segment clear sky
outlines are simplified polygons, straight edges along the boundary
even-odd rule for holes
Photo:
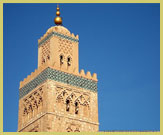
[[[160,4],[60,4],[61,15],[63,18],[63,26],[69,29],[71,32],[79,35],[79,68],[87,71],[96,72],[98,76],[98,91],[99,113],[100,131],[115,130],[160,130]],[[4,131],[13,132],[17,131],[18,113],[18,108],[19,82],[25,78],[37,68],[38,46],[37,40],[47,31],[47,29],[54,25],[53,18],[54,20],[56,9],[56,4],[4,4],[4,35],[4,52],[3,62],[4,74],[4,102],[3,106],[4,118]]]

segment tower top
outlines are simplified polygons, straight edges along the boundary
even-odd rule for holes
[[[62,18],[60,16],[60,10],[59,12],[60,9],[58,4],[57,3],[57,7],[56,10],[57,8],[56,15],[57,15],[54,20],[55,24],[58,25],[62,25]]]

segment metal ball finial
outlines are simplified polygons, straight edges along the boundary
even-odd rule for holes
[[[59,6],[57,3],[57,7],[56,10],[57,8],[56,15],[57,15],[54,20],[55,24],[58,25],[62,25],[62,18],[60,17],[60,13],[59,9],[60,11]]]

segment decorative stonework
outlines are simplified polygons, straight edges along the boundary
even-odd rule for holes
[[[26,124],[30,119],[34,117],[41,112],[42,112],[43,102],[43,92],[42,88],[39,88],[39,89],[35,91],[27,97],[23,99],[23,103],[22,101],[24,107],[23,110],[23,116],[22,114],[23,118],[23,124]]]
[[[90,97],[88,93],[87,94],[82,92],[75,92],[78,90],[73,90],[69,88],[58,86],[56,86],[56,103],[58,110],[69,113],[73,115],[75,114],[76,115],[85,117],[89,118],[90,112]]]
[[[41,51],[42,49],[42,55],[41,53],[42,58],[40,59],[42,59],[41,63],[43,64],[44,63],[50,59],[50,41],[48,40],[45,42],[44,43],[41,47],[42,47]]]
[[[35,78],[24,86],[25,87],[20,88],[19,94],[19,98],[21,98],[25,96],[27,94],[32,90],[42,83],[46,80],[48,79],[53,80],[64,83],[81,88],[82,88],[93,91],[93,92],[97,92],[97,82],[92,80],[87,79],[77,76],[60,71],[54,69],[48,68],[47,68],[42,72]]]
[[[45,37],[44,36],[44,40],[43,38],[40,42],[39,40],[38,46],[41,47],[39,46],[43,45],[43,43],[50,39],[52,36],[58,36],[60,38],[66,39],[71,41],[74,42],[79,42],[79,40],[75,38],[73,38],[69,36],[59,33],[52,31],[54,32],[52,32]]]
[[[66,131],[69,132],[80,132],[80,129],[79,129],[81,125],[76,124],[72,123],[67,123],[67,126]]]
[[[39,132],[39,126],[38,125],[36,126],[29,131],[30,132]]]
[[[96,73],[91,74],[90,71],[85,72],[82,68],[79,73],[79,67],[78,46],[79,38],[77,34],[76,36],[72,33],[66,28],[60,25],[50,27],[47,31],[38,41],[38,68],[20,82],[19,93],[19,111],[18,128],[18,132],[84,132],[91,131],[96,132],[99,128],[98,118],[97,83],[98,82]]]
[[[73,48],[73,46],[71,41],[64,39],[60,38],[59,41],[59,52],[67,55],[71,55],[72,57],[73,54],[72,46]]]

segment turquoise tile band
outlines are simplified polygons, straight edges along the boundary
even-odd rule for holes
[[[47,68],[43,71],[36,77],[31,81],[21,88],[19,92],[19,99],[20,99],[26,95],[35,88],[46,80],[47,80],[47,79],[56,81],[60,82],[74,86],[81,88],[82,88],[93,91],[93,92],[97,92],[97,82],[92,80],[87,79],[82,77],[77,76],[67,73],[57,70],[53,69],[48,67],[49,68]]]
[[[42,40],[41,41],[38,45],[39,46],[40,46],[50,38],[53,36],[56,36],[67,39],[68,40],[70,40],[74,42],[79,42],[79,40],[75,38],[73,38],[69,36],[64,35],[56,32],[50,32],[52,33],[48,34],[48,36],[47,36]]]

